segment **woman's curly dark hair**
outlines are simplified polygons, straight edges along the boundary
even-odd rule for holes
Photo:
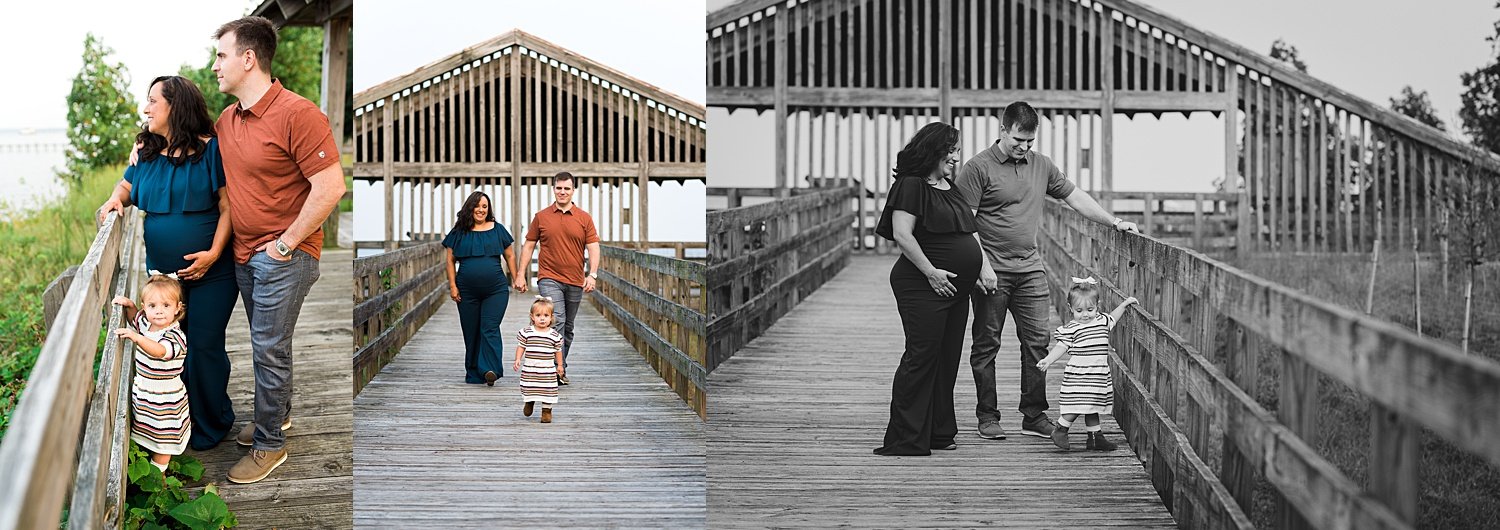
[[[489,205],[486,222],[491,222],[496,220],[494,203],[487,194],[481,191],[475,191],[468,196],[457,214],[456,223],[454,227],[455,230],[472,231],[476,223],[473,217],[473,213],[479,204],[481,198],[485,200]]]
[[[893,171],[894,178],[912,177],[926,178],[957,144],[959,139],[959,130],[950,125],[942,122],[933,122],[921,128],[897,155],[897,164]]]
[[[202,94],[192,82],[180,76],[161,76],[154,79],[149,87],[162,84],[162,95],[170,109],[168,119],[171,138],[143,129],[135,139],[141,146],[138,152],[141,161],[152,161],[165,150],[170,154],[169,158],[176,166],[188,161],[195,162],[202,158],[207,143],[201,138],[215,136],[214,123],[210,118]]]

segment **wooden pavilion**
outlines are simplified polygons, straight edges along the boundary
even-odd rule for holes
[[[1083,187],[1109,199],[1113,190],[1115,120],[1147,114],[1208,112],[1223,117],[1223,194],[1210,194],[1209,213],[1219,212],[1230,226],[1225,235],[1242,250],[1366,252],[1380,233],[1404,249],[1419,234],[1436,234],[1446,200],[1472,168],[1492,182],[1498,159],[1434,129],[1150,7],[1128,0],[745,0],[708,14],[708,103],[730,110],[772,111],[775,121],[775,189],[783,191],[838,182],[861,184],[875,200],[862,200],[858,241],[874,241],[867,218],[889,184],[888,169],[902,143],[924,122],[944,119],[964,131],[963,150],[974,154],[998,136],[1000,112],[1013,100],[1029,101],[1044,116],[1037,146]]]
[[[574,201],[593,214],[601,237],[608,245],[643,246],[648,240],[647,202],[652,184],[705,179],[705,107],[517,29],[355,94],[355,179],[384,182],[385,248],[393,248],[403,241],[431,239],[445,234],[468,192],[485,190],[495,203],[496,218],[519,230],[530,215],[552,201],[551,178],[562,170],[574,174],[579,187]]]

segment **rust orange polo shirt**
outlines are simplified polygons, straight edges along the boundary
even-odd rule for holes
[[[585,244],[600,242],[591,216],[575,204],[567,211],[563,211],[554,203],[535,214],[528,228],[525,240],[539,242],[538,263],[538,279],[549,278],[568,285],[583,286],[587,272],[584,268]]]
[[[257,248],[279,236],[298,216],[311,190],[309,177],[339,162],[339,153],[327,118],[314,103],[288,90],[277,79],[261,99],[249,109],[243,109],[239,103],[232,104],[223,111],[215,126],[226,177],[226,191],[230,206],[234,258],[237,263],[246,263]],[[320,227],[295,247],[319,259],[323,236]]]

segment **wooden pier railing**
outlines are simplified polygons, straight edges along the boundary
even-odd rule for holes
[[[1089,193],[1117,216],[1137,223],[1142,233],[1166,243],[1216,255],[1235,251],[1240,246],[1236,243],[1243,239],[1238,231],[1243,227],[1247,231],[1244,237],[1248,237],[1248,210],[1240,210],[1240,194],[1231,192],[1219,193],[1129,191],[1100,191]]]
[[[709,324],[706,330],[710,341],[706,367],[710,371],[768,328],[789,310],[844,268],[852,251],[855,187],[843,187],[803,194],[762,204],[710,212],[707,220],[709,259],[705,280],[711,288],[708,303]]]
[[[677,258],[672,258],[610,245],[600,246],[604,257],[598,288],[589,296],[595,306],[618,331],[626,338],[678,395],[702,417],[706,416],[705,369],[707,348],[705,338],[706,322],[703,263],[681,259],[687,248],[692,248],[693,243],[670,243],[657,247],[677,249]]]
[[[70,528],[118,528],[123,521],[129,426],[128,415],[132,350],[111,334],[105,335],[103,349],[98,348],[102,324],[113,330],[124,325],[121,308],[109,304],[115,295],[134,298],[144,275],[140,225],[133,207],[111,215],[103,223],[66,292],[11,421],[0,450],[0,529],[59,527],[65,498],[71,498],[67,514]],[[98,378],[90,374],[98,358]]]
[[[1463,354],[1453,347],[1245,273],[1196,252],[1087,221],[1054,201],[1047,206],[1041,247],[1049,269],[1055,303],[1062,304],[1067,276],[1095,275],[1107,287],[1106,306],[1130,295],[1142,301],[1123,318],[1115,334],[1115,417],[1179,524],[1187,528],[1249,527],[1258,484],[1265,482],[1274,493],[1280,527],[1353,528],[1409,528],[1416,521],[1423,429],[1483,463],[1500,464],[1500,382],[1500,364]],[[1323,422],[1336,421],[1319,391],[1335,390],[1330,385],[1345,387],[1368,402],[1369,444],[1365,489],[1319,453],[1316,434]]]
[[[355,304],[353,315],[355,353],[353,357],[354,396],[389,362],[447,298],[444,247],[438,242],[428,242],[372,256],[354,259],[353,273]]]

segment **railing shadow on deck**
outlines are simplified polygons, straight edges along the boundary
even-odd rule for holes
[[[135,297],[144,274],[141,224],[133,207],[111,215],[103,222],[60,305],[0,448],[0,529],[59,527],[65,497],[69,498],[68,525],[74,528],[116,528],[123,522],[126,468],[130,434],[128,414],[133,363],[126,341],[107,333],[100,350],[101,324],[113,329],[125,325],[122,308],[109,304],[114,296]],[[98,353],[98,377],[90,375]]]
[[[1102,280],[1110,304],[1130,295],[1142,300],[1119,325],[1113,359],[1117,400],[1114,415],[1178,523],[1187,528],[1249,527],[1258,482],[1274,488],[1280,527],[1352,528],[1410,528],[1415,522],[1419,487],[1420,437],[1422,428],[1487,463],[1500,464],[1500,423],[1500,364],[1462,354],[1456,348],[1243,272],[1196,252],[1092,223],[1059,203],[1048,201],[1040,246],[1050,272],[1054,304],[1063,304],[1064,278],[1089,273]],[[1318,396],[1321,377],[1345,386],[1371,402],[1368,491],[1317,452],[1314,435],[1323,417]],[[1279,370],[1277,410],[1271,411],[1256,400],[1258,379],[1269,370]],[[1279,366],[1260,366],[1260,350],[1279,352]]]
[[[767,329],[810,294],[840,272],[847,264],[853,248],[852,226],[855,221],[855,212],[850,202],[856,198],[856,187],[842,187],[807,193],[766,203],[711,212],[707,214],[709,262],[704,278],[710,289],[707,306],[711,320],[706,329],[709,342],[706,368],[710,372]]]

